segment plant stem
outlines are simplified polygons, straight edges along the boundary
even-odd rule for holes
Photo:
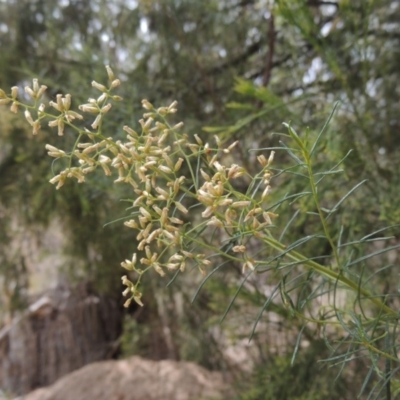
[[[367,298],[381,310],[382,310],[393,317],[397,318],[399,316],[397,312],[372,295],[369,291],[363,288],[359,287],[359,283],[352,280],[344,276],[341,271],[337,272],[314,261],[293,250],[288,251],[285,245],[270,237],[264,237],[263,241],[273,248],[284,253],[281,255],[286,255],[293,260],[297,262],[302,262],[307,267],[327,277],[331,282],[339,282],[341,283],[352,291]]]

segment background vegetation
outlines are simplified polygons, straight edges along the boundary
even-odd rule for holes
[[[58,93],[72,93],[76,104],[85,103],[90,80],[105,81],[104,64],[110,64],[123,83],[118,93],[127,100],[107,123],[111,133],[124,124],[135,126],[142,113],[140,99],[146,98],[156,105],[168,105],[174,100],[179,101],[179,120],[184,120],[187,131],[207,137],[216,134],[224,141],[241,140],[235,156],[254,173],[256,153],[247,150],[281,146],[279,137],[271,133],[286,131],[281,122],[289,122],[302,135],[308,126],[310,138],[315,138],[338,100],[339,105],[323,137],[315,157],[315,169],[327,171],[352,150],[343,163],[344,175],[328,177],[318,189],[326,208],[331,207],[360,182],[367,179],[346,201],[340,212],[331,216],[332,235],[335,239],[351,243],[370,233],[399,222],[398,191],[400,180],[399,155],[399,33],[400,1],[226,0],[222,1],[152,0],[85,1],[3,0],[0,4],[0,87],[23,86],[34,76],[47,85],[51,99]],[[130,257],[134,235],[117,224],[103,225],[123,216],[125,205],[117,202],[127,194],[121,189],[109,191],[101,174],[82,187],[71,182],[59,193],[47,182],[53,173],[43,145],[61,143],[53,131],[44,130],[34,139],[24,122],[12,117],[2,108],[0,114],[0,238],[1,306],[4,316],[24,306],[35,287],[30,276],[29,261],[22,237],[30,234],[39,241],[46,226],[56,224],[63,233],[63,260],[51,282],[35,283],[42,288],[61,280],[89,280],[103,292],[120,293],[120,274],[118,261]],[[122,354],[137,354],[154,358],[175,358],[195,361],[209,368],[229,370],[233,374],[244,373],[227,354],[237,344],[247,340],[270,287],[265,280],[245,284],[222,325],[218,324],[242,280],[239,267],[214,274],[191,305],[191,300],[201,280],[192,274],[175,281],[172,288],[165,288],[167,281],[159,279],[149,280],[145,292],[146,311],[133,309],[127,316],[122,344]],[[302,323],[278,304],[270,312],[262,315],[252,340],[252,345],[242,361],[236,354],[236,362],[257,366],[250,385],[240,385],[242,399],[274,398],[313,399],[326,398],[339,371],[314,362],[318,359],[328,358],[330,353],[315,337],[318,325],[303,331],[303,341],[293,367],[291,359]],[[336,381],[337,399],[353,398],[362,391],[361,397],[382,398],[382,378],[374,374],[369,358],[355,357]],[[376,292],[387,294],[387,303],[396,306],[398,290],[398,228],[394,227],[387,243],[393,250],[368,260],[361,266],[371,275],[377,272]],[[277,230],[281,230],[291,221],[285,236],[287,244],[320,231],[317,219],[310,214],[308,199],[294,203],[287,201],[280,206]],[[275,163],[274,198],[305,191],[305,183],[294,174],[278,174],[294,161],[287,152],[277,151]],[[305,242],[301,249],[308,257],[329,256],[332,250],[324,239]],[[353,260],[380,249],[381,243],[363,242],[342,250]],[[294,371],[306,371],[302,381]],[[288,380],[293,381],[293,393],[288,387]]]

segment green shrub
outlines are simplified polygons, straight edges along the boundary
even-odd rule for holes
[[[300,321],[295,356],[300,348],[301,337],[306,325],[315,327],[316,336],[322,336],[332,351],[326,362],[346,365],[352,357],[370,357],[370,370],[360,391],[365,389],[373,372],[378,377],[377,394],[395,377],[398,368],[396,332],[398,313],[387,301],[387,294],[378,292],[374,283],[379,277],[379,271],[368,272],[368,262],[374,257],[399,247],[394,245],[354,257],[352,249],[370,242],[391,240],[384,234],[386,227],[345,242],[344,226],[330,226],[341,219],[333,218],[345,209],[347,202],[365,181],[351,188],[337,200],[334,196],[323,198],[323,185],[338,184],[344,156],[327,170],[317,170],[314,163],[333,112],[321,130],[315,135],[308,131],[300,136],[288,123],[280,145],[272,148],[252,149],[254,163],[258,165],[254,173],[235,163],[235,149],[240,145],[238,141],[225,143],[216,134],[212,141],[183,132],[183,122],[171,122],[177,110],[177,102],[158,109],[144,99],[142,104],[146,111],[137,130],[124,125],[125,140],[111,136],[103,122],[109,116],[113,104],[124,100],[113,92],[121,84],[108,66],[109,86],[92,81],[92,86],[101,93],[78,107],[81,112],[92,117],[88,126],[82,114],[73,110],[71,96],[58,94],[55,101],[49,101],[51,113],[40,100],[47,89],[35,79],[32,87],[25,87],[25,93],[33,100],[30,104],[21,99],[18,87],[12,87],[10,95],[0,90],[0,104],[10,105],[13,113],[23,108],[25,117],[36,136],[45,122],[58,131],[58,135],[76,135],[72,150],[62,150],[50,144],[45,145],[49,155],[56,160],[53,164],[54,176],[50,181],[58,190],[71,178],[82,184],[92,172],[101,170],[107,178],[116,172],[113,182],[131,187],[132,197],[123,199],[128,205],[124,226],[136,231],[138,244],[132,255],[120,264],[129,272],[122,277],[126,308],[133,301],[142,306],[142,280],[153,272],[163,277],[169,273],[171,282],[187,269],[197,269],[204,276],[199,291],[214,274],[230,266],[238,267],[244,277],[224,314],[224,318],[240,293],[252,279],[263,277],[273,289],[263,300],[251,334],[267,309],[277,312],[282,319]],[[312,221],[315,231],[287,244],[285,234],[299,214]],[[274,186],[279,188],[281,174],[288,174],[304,187],[300,192],[284,194],[278,198],[270,193]],[[287,202],[298,204],[298,209],[277,232],[278,211]],[[275,151],[284,152],[294,161],[292,166],[280,169],[272,167]],[[319,399],[329,387],[316,388],[305,386],[302,394]],[[276,359],[276,371],[292,371],[284,359]],[[289,393],[276,395],[280,398],[293,395]],[[285,386],[277,384],[277,390],[286,390]]]

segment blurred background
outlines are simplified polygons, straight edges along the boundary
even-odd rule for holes
[[[106,82],[105,65],[110,65],[123,83],[117,93],[126,99],[107,122],[110,135],[122,137],[122,125],[136,126],[142,114],[141,99],[145,98],[159,107],[178,100],[178,120],[183,120],[187,131],[209,140],[215,132],[224,140],[241,140],[237,156],[250,171],[254,168],[254,156],[246,150],[280,145],[272,132],[283,132],[282,122],[291,122],[298,132],[318,132],[337,101],[341,103],[324,137],[317,165],[328,170],[352,149],[351,155],[344,161],[345,174],[328,181],[320,196],[333,204],[361,180],[368,179],[336,218],[338,229],[342,226],[347,240],[399,222],[400,146],[399,126],[400,68],[400,1],[388,0],[295,0],[291,1],[255,0],[0,0],[0,87],[7,92],[12,85],[23,87],[36,77],[48,87],[47,100],[54,100],[56,93],[71,93],[75,107],[93,96],[90,81]],[[109,223],[125,216],[125,204],[118,199],[130,196],[126,188],[114,187],[99,173],[82,186],[70,181],[58,192],[48,181],[52,176],[52,163],[44,148],[46,142],[67,150],[75,140],[70,134],[59,138],[55,132],[45,128],[34,138],[26,121],[1,107],[0,118],[0,389],[10,398],[50,384],[71,371],[95,361],[126,358],[135,354],[153,360],[191,361],[210,370],[222,371],[234,390],[235,399],[354,399],[368,371],[367,360],[357,359],[342,373],[315,360],[326,358],[330,352],[313,328],[304,328],[277,303],[264,313],[250,342],[251,328],[272,287],[268,283],[244,285],[222,325],[218,323],[243,279],[238,269],[226,267],[208,280],[193,303],[191,301],[202,279],[195,273],[188,273],[167,286],[168,280],[155,276],[145,281],[144,306],[123,310],[120,261],[130,258],[135,248],[135,235],[120,223]],[[300,204],[282,204],[278,225],[282,227],[300,209],[286,237],[288,243],[313,232],[317,223],[307,219]],[[385,293],[398,293],[396,269],[387,267],[377,282]],[[304,183],[292,177],[278,179],[274,196],[301,191]],[[388,264],[398,265],[399,257],[396,251],[374,258],[369,267],[377,270]],[[324,243],[304,246],[304,254],[325,255],[330,251]],[[277,153],[275,163],[282,169],[291,162],[285,153]],[[298,357],[290,364],[299,330],[303,335]]]

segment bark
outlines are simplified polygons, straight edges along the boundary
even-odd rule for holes
[[[116,301],[104,296],[100,296],[90,291],[87,285],[83,285],[74,289],[57,289],[47,293],[40,298],[19,316],[14,318],[11,324],[0,331],[0,388],[5,391],[20,395],[28,392],[37,387],[49,385],[62,376],[91,362],[112,358],[115,353],[115,344],[121,332],[122,313]]]

